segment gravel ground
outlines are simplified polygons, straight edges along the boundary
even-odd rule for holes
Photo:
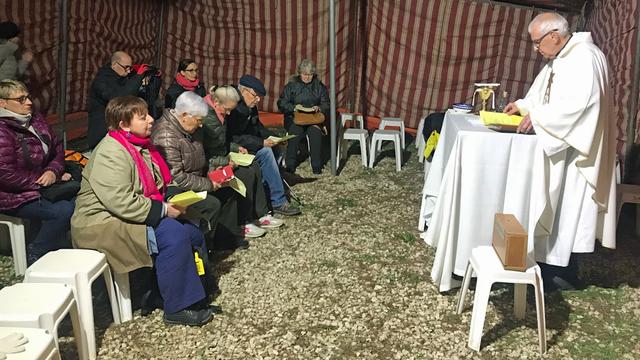
[[[233,252],[215,264],[220,280],[221,293],[214,302],[225,310],[203,328],[165,327],[159,309],[146,318],[134,312],[134,320],[121,325],[109,324],[98,330],[98,359],[451,359],[474,358],[525,359],[539,357],[534,306],[529,306],[525,321],[514,320],[512,313],[513,292],[511,286],[495,286],[487,313],[481,352],[475,352],[466,347],[471,314],[470,302],[462,315],[455,315],[456,291],[440,294],[429,278],[434,252],[419,239],[416,225],[422,185],[422,165],[416,161],[414,148],[410,143],[411,156],[401,172],[395,173],[393,156],[384,157],[374,169],[363,169],[355,146],[341,175],[336,178],[326,173],[313,177],[307,161],[301,165],[298,174],[316,181],[296,184],[293,190],[303,199],[303,215],[286,219],[286,226],[252,242],[250,250]],[[640,259],[639,239],[631,235],[633,209],[628,207],[621,218],[619,248],[615,251],[598,248],[596,253],[579,256],[580,277],[588,286],[585,290],[558,292],[546,296],[548,351],[543,357],[550,359],[635,359],[640,357]],[[11,257],[0,256],[0,287],[20,281],[13,274]],[[76,359],[73,337],[63,337],[60,341],[64,359]]]

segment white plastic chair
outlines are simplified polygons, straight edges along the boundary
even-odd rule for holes
[[[25,226],[22,219],[2,214],[0,214],[0,224],[4,224],[8,227],[9,231],[12,248],[12,253],[14,262],[14,266],[16,275],[24,275],[27,267],[26,250],[26,245]]]
[[[404,122],[402,119],[395,117],[382,117],[379,125],[379,129],[384,131],[387,126],[392,127],[398,127],[400,135],[402,149],[406,149],[405,142],[405,127]]]
[[[377,154],[381,149],[382,141],[394,141],[395,156],[396,166],[396,171],[401,171],[402,156],[401,141],[399,132],[395,130],[376,130],[373,134],[370,147],[369,167],[373,168]]]
[[[477,273],[477,278],[469,336],[468,346],[479,352],[487,306],[492,284],[498,282],[515,284],[514,289],[514,313],[517,319],[524,319],[526,308],[526,298],[527,284],[533,285],[535,293],[540,353],[546,353],[546,326],[543,283],[540,268],[532,258],[527,257],[527,270],[523,272],[505,270],[498,256],[492,246],[480,246],[473,249],[466,270],[462,286],[460,290],[457,311],[458,315],[462,312],[465,298],[473,272]]]
[[[57,283],[66,284],[72,287],[84,327],[87,331],[87,339],[90,359],[96,359],[96,348],[91,285],[99,276],[103,274],[111,304],[112,313],[115,322],[120,323],[120,312],[114,289],[111,271],[108,265],[104,254],[95,250],[81,249],[63,249],[49,252],[39,259],[27,269],[24,280],[25,283]]]
[[[29,341],[23,345],[24,349],[23,351],[15,353],[7,354],[7,360],[61,360],[60,355],[55,345],[55,341],[51,335],[47,330],[21,327],[0,327],[0,338],[3,338],[13,333],[20,333]]]
[[[120,317],[121,322],[125,322],[129,321],[133,319],[132,313],[131,298],[129,278],[129,273],[114,273],[114,277],[115,289],[119,307]]]
[[[342,140],[353,141],[359,141],[361,153],[362,165],[367,168],[368,162],[368,158],[367,153],[369,145],[369,133],[364,127],[364,120],[362,115],[357,115],[350,113],[341,113],[341,123],[343,131],[341,140],[339,142],[337,150],[337,159],[341,161],[341,152],[344,156],[347,152],[347,151],[342,152]],[[347,120],[350,120],[359,124],[359,128],[345,128]]]
[[[60,323],[66,315],[70,314],[75,339],[80,360],[89,359],[87,339],[85,335],[90,330],[83,327],[71,287],[63,284],[19,283],[0,290],[0,326],[7,327],[25,327],[45,329],[52,335],[58,349],[58,338],[57,329]]]

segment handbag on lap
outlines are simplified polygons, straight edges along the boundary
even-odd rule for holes
[[[297,125],[303,126],[310,125],[316,125],[321,124],[325,121],[325,117],[323,113],[319,112],[310,113],[300,112],[294,112],[293,122]]]

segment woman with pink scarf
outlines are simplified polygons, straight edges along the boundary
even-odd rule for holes
[[[155,267],[160,293],[164,302],[164,320],[167,325],[175,324],[201,326],[211,320],[212,314],[205,301],[205,292],[194,261],[194,250],[206,255],[203,235],[197,227],[179,219],[185,210],[164,200],[167,186],[172,179],[167,165],[149,139],[154,119],[148,115],[147,104],[141,99],[132,96],[116,97],[108,103],[106,109],[106,120],[109,131],[96,147],[89,162],[84,170],[76,209],[71,220],[71,231],[75,247],[99,250],[105,254],[113,271],[117,273],[127,273],[142,267]]]
[[[173,82],[167,90],[165,97],[165,108],[174,109],[177,98],[184,92],[189,91],[194,92],[202,97],[206,96],[206,90],[203,84],[198,77],[198,67],[194,60],[190,59],[182,59],[179,63],[177,72]]]

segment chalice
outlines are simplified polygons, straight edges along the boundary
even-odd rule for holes
[[[487,111],[487,103],[490,97],[492,100],[492,108],[495,109],[495,91],[500,84],[498,83],[475,83],[474,85],[478,88],[474,91],[474,95],[472,101],[472,106],[475,106],[475,100],[476,94],[478,94],[482,103],[482,111]]]

